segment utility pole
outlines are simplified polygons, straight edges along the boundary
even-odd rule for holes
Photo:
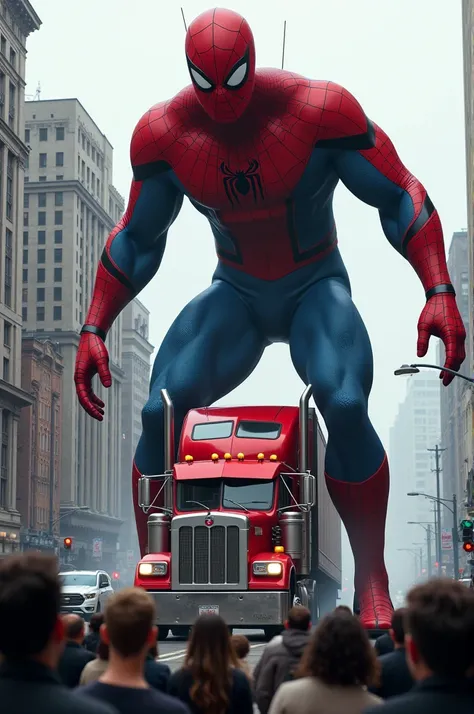
[[[454,577],[455,581],[459,579],[459,543],[458,528],[457,499],[457,495],[453,493],[452,505],[453,503],[453,527],[452,531],[453,551],[453,557]]]
[[[439,445],[436,445],[434,449],[428,449],[429,452],[435,452],[435,467],[434,471],[436,474],[436,497],[437,515],[436,544],[438,568],[438,575],[441,570],[442,553],[441,540],[441,508],[440,477],[441,473],[440,460],[440,454],[447,449],[440,449]]]
[[[426,530],[427,551],[428,567],[427,566],[428,573],[428,577],[431,578],[432,574],[432,564],[431,541],[431,526],[432,525],[428,524]]]

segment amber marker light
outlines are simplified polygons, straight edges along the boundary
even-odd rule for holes
[[[285,552],[284,547],[285,546],[279,545],[278,545],[274,547],[274,552],[277,553],[281,554]]]
[[[257,456],[257,458],[259,461],[263,461],[264,459],[265,458],[263,453],[259,453]]]
[[[237,454],[237,457],[239,461],[243,461],[244,459],[244,454],[240,452],[240,453]]]
[[[227,461],[231,460],[231,458],[232,458],[230,453],[225,453],[224,455],[224,459]]]
[[[211,456],[211,458],[213,462],[217,462],[219,458],[218,454],[217,453],[213,453]]]
[[[271,456],[270,454],[270,461],[277,461],[277,456],[276,454],[272,454]]]
[[[194,462],[192,461],[194,460],[192,455],[186,455],[185,457],[185,461],[190,464],[190,463]]]

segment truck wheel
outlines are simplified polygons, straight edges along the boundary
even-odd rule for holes
[[[157,636],[158,641],[163,641],[167,639],[169,632],[169,627],[165,626],[159,626],[158,631],[158,638]]]
[[[274,626],[270,626],[272,627],[264,627],[265,639],[268,643],[269,642],[275,637],[279,635],[282,631],[283,627]]]
[[[188,626],[176,626],[171,629],[171,631],[173,636],[181,638],[188,639],[190,631],[190,627]]]

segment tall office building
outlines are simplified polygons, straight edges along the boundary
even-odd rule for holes
[[[75,554],[80,553],[80,565],[96,563],[115,569],[118,532],[120,527],[121,443],[121,385],[124,377],[121,367],[121,318],[117,320],[107,339],[113,383],[109,390],[103,389],[96,378],[94,388],[106,404],[104,421],[100,423],[89,417],[79,405],[76,397],[73,376],[80,331],[91,297],[98,261],[108,234],[123,213],[124,201],[112,185],[113,147],[77,99],[27,101],[25,108],[25,141],[30,150],[25,179],[23,252],[23,322],[28,331],[59,344],[63,360],[61,480],[62,533],[73,537]]]
[[[24,125],[24,102],[26,43],[27,37],[34,31],[39,29],[41,22],[28,0],[2,0],[0,4],[0,328],[3,338],[0,342],[0,418],[1,422],[0,477],[0,553],[10,553],[20,541],[20,515],[16,508],[16,485],[19,417],[21,409],[30,406],[31,398],[21,388],[21,242],[24,171],[27,158],[27,149],[23,141]]]
[[[462,22],[464,66],[465,120],[467,196],[468,236],[469,294],[469,311],[467,349],[467,363],[471,376],[474,372],[474,0],[462,0]],[[465,454],[467,474],[467,501],[468,513],[474,516],[474,390],[464,390],[463,406],[465,414]]]
[[[442,452],[443,475],[443,493],[446,498],[451,498],[455,492],[461,506],[465,501],[467,476],[468,472],[466,459],[465,414],[463,406],[466,391],[471,389],[464,380],[456,378],[447,388],[440,383],[441,431],[441,447],[446,450]],[[469,315],[469,280],[467,231],[461,231],[453,234],[448,257],[448,266],[450,274],[457,296],[457,302],[466,330],[468,329]],[[438,364],[443,364],[445,357],[444,346],[440,340],[438,347]],[[444,508],[443,520],[446,527],[451,527],[451,514]],[[470,372],[467,360],[460,369],[461,373],[466,375]]]
[[[409,497],[406,493],[417,492],[436,495],[436,482],[433,454],[427,449],[433,449],[438,442],[440,429],[439,388],[438,373],[427,372],[411,377],[408,382],[406,396],[400,406],[393,426],[390,432],[390,447],[391,489],[387,521],[387,531],[386,552],[394,590],[406,588],[413,579],[414,571],[411,566],[414,556],[407,551],[416,550],[414,543],[425,542],[425,532],[421,526],[407,525],[408,521],[426,523],[433,522],[432,502],[421,497]]]
[[[150,358],[154,348],[148,340],[149,328],[149,312],[139,300],[135,299],[127,306],[122,317],[122,367],[125,374],[125,380],[122,386],[122,481],[121,516],[123,523],[120,535],[120,545],[122,569],[132,570],[139,556],[138,545],[132,502],[131,485],[131,471],[134,454],[142,431],[141,412],[148,398],[150,374]]]

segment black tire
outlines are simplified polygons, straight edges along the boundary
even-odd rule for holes
[[[264,628],[265,638],[266,642],[270,642],[271,640],[282,632],[283,628],[282,626],[270,626]]]
[[[165,626],[159,626],[158,631],[158,638],[157,636],[158,641],[163,641],[167,639],[169,632],[169,627]]]
[[[190,632],[190,627],[188,626],[176,626],[172,627],[171,632],[174,637],[185,638],[183,639],[188,639]]]

